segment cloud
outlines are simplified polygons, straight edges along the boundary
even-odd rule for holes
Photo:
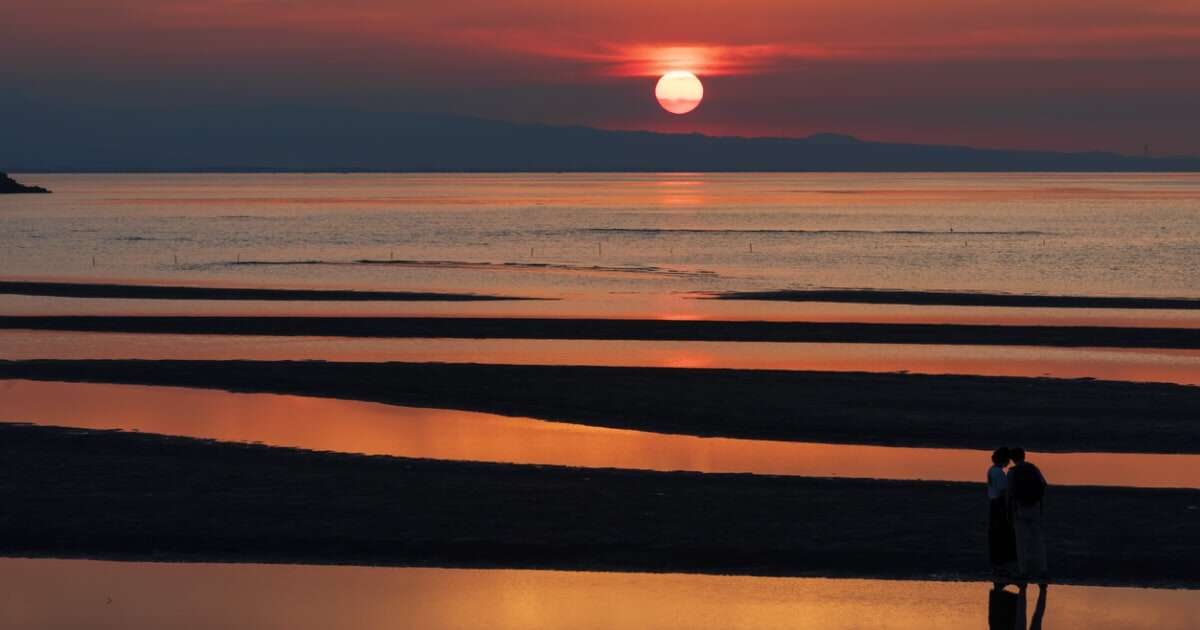
[[[589,49],[556,48],[528,49],[529,53],[560,59],[581,62],[591,66],[600,75],[616,77],[646,77],[659,76],[673,70],[686,70],[705,76],[751,75],[769,73],[790,61],[824,59],[832,58],[830,51],[816,47],[770,44],[742,45],[682,44],[631,44],[602,46]]]
[[[42,101],[95,105],[296,103],[364,105],[379,109],[449,111],[507,119],[693,131],[790,135],[822,130],[849,131],[893,140],[1009,142],[1080,148],[1170,144],[1193,153],[1200,144],[1200,120],[1188,115],[1200,101],[1200,3],[1196,0],[1047,0],[1019,3],[1003,0],[909,0],[891,3],[863,0],[454,0],[63,0],[47,11],[47,0],[1,0],[0,53],[0,82],[9,92]],[[653,78],[675,68],[697,72],[712,91],[702,107],[685,117],[667,118],[652,99]]]

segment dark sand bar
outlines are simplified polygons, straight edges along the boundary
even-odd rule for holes
[[[172,560],[546,568],[894,578],[987,579],[985,503],[981,484],[716,475],[463,463],[316,452],[139,434],[0,424],[0,505],[15,506],[0,519],[0,555]],[[1058,582],[1147,586],[1200,586],[1200,491],[1075,487],[1051,488],[1046,515],[1051,569]]]
[[[1200,388],[1169,384],[1033,378],[839,372],[420,363],[367,363],[152,360],[0,360],[0,378],[191,387],[352,399],[417,407],[460,409],[608,427],[690,435],[892,446],[988,449],[1019,439],[1029,449],[1045,452],[1107,452],[1200,453]]]
[[[540,299],[532,298],[455,293],[388,291],[248,288],[89,283],[14,281],[0,281],[0,294],[80,298],[194,300],[333,301],[487,301]]]
[[[1082,326],[853,323],[746,321],[683,321],[675,320],[460,317],[344,317],[266,316],[244,317],[216,316],[0,316],[0,329],[138,333],[409,338],[651,340],[700,341],[864,343],[1186,349],[1200,349],[1200,328],[1149,328]]]
[[[1147,297],[1042,295],[974,292],[890,290],[874,289],[815,289],[811,290],[791,290],[717,293],[703,299],[872,304],[950,306],[1074,308],[1101,309],[1158,309],[1191,310],[1200,309],[1200,299]]]

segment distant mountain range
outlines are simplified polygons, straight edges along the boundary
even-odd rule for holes
[[[286,108],[264,108],[251,111],[204,109],[140,112],[123,109],[66,114],[47,111],[35,120],[0,119],[0,168],[20,172],[53,171],[386,171],[449,172],[668,171],[962,171],[1200,171],[1200,157],[1148,158],[1110,153],[980,149],[970,147],[872,142],[845,135],[824,133],[802,138],[735,137],[606,130],[586,127],[514,123],[443,114],[393,114]]]

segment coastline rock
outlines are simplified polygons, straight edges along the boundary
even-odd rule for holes
[[[48,189],[37,186],[29,186],[21,184],[9,177],[6,173],[0,172],[0,194],[37,193],[51,193]]]

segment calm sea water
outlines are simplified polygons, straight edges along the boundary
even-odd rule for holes
[[[24,175],[21,179],[50,187],[55,195],[0,197],[0,273],[7,277],[117,278],[268,285],[378,287],[506,292],[539,295],[639,293],[818,286],[1180,296],[1200,297],[1200,175],[838,174],[222,175]],[[238,265],[249,262],[310,262],[304,265]],[[391,264],[355,264],[362,259]]]

